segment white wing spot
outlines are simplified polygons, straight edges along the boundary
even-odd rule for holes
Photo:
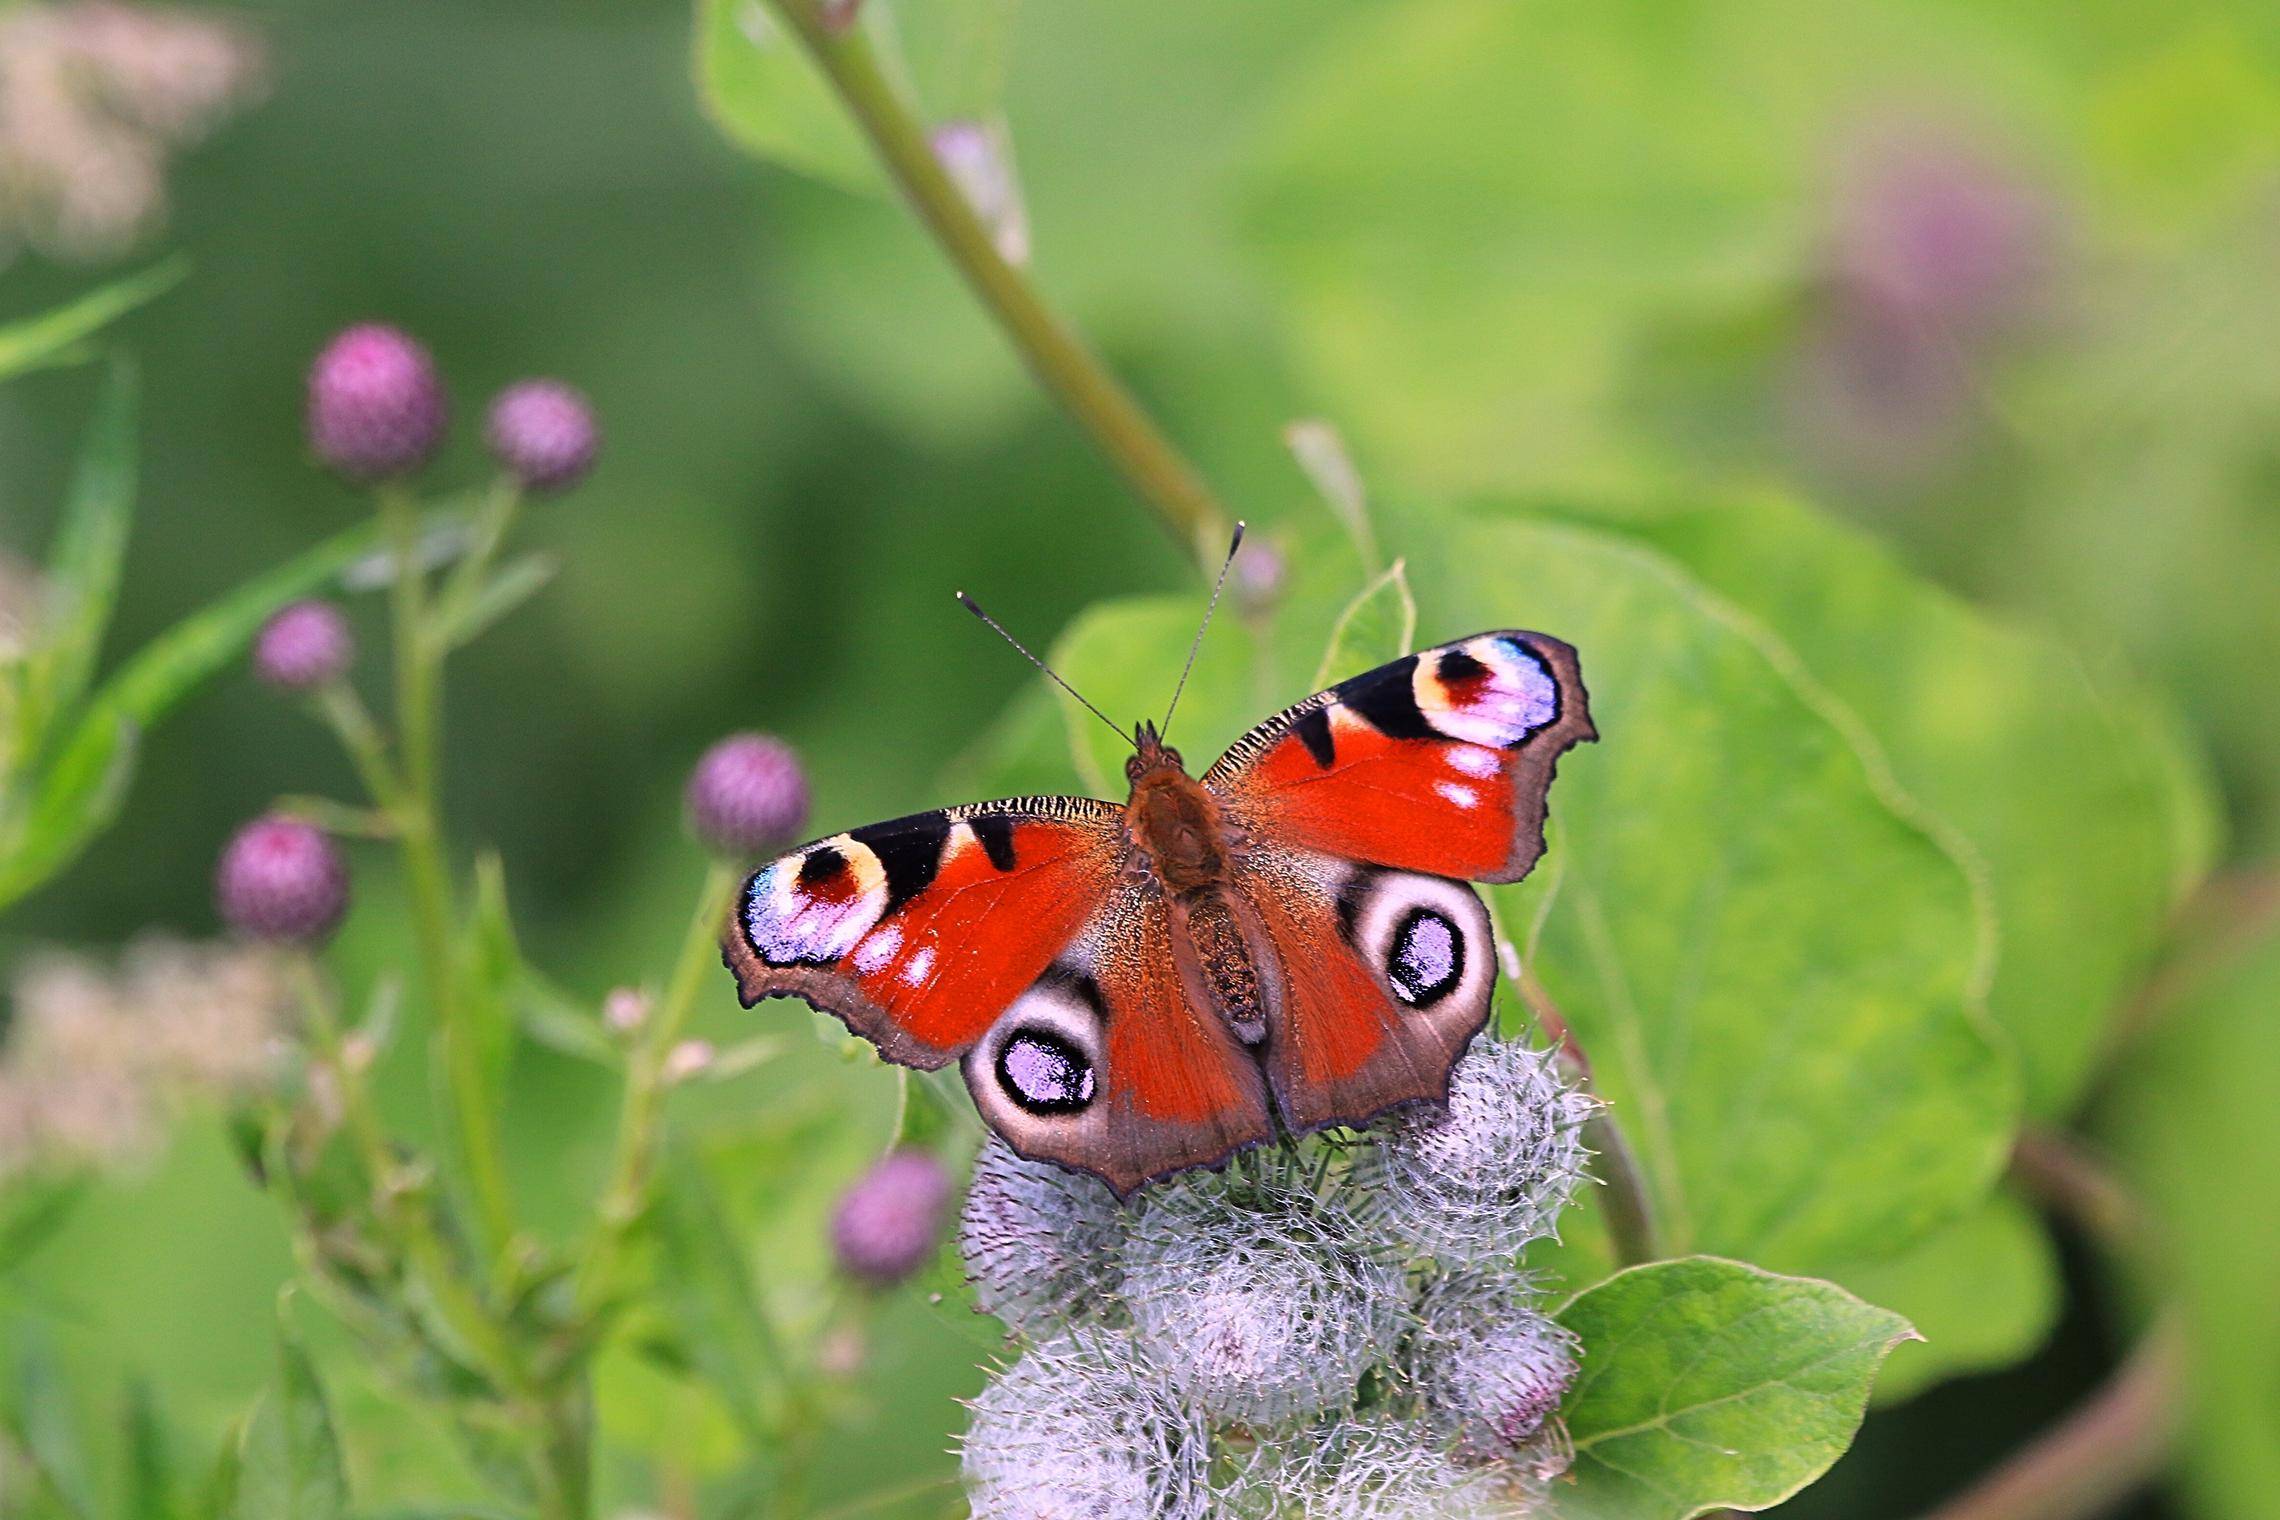
[[[890,925],[877,930],[862,941],[855,952],[854,965],[859,972],[866,975],[876,974],[889,962],[902,943],[900,929]]]
[[[1444,781],[1435,783],[1435,791],[1460,809],[1470,809],[1478,805],[1479,795],[1473,788],[1451,782]]]
[[[915,988],[923,985],[930,975],[935,958],[933,946],[927,945],[916,950],[908,959],[902,973],[903,980],[910,986]]]
[[[1465,774],[1484,779],[1496,775],[1502,767],[1503,757],[1495,750],[1475,745],[1466,744],[1454,747],[1448,752],[1447,761],[1451,768]]]

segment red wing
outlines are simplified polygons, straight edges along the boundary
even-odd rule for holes
[[[1450,1070],[1488,1018],[1495,971],[1494,942],[1486,911],[1471,887],[1439,876],[1373,868],[1322,856],[1271,850],[1255,855],[1238,884],[1278,952],[1279,998],[1263,1053],[1274,1100],[1288,1128],[1300,1133],[1338,1123],[1359,1124],[1401,1101],[1445,1099]]]
[[[1109,895],[1121,847],[1121,811],[1091,799],[1045,797],[988,803],[918,814],[813,842],[764,866],[745,882],[723,951],[747,1007],[767,996],[796,995],[842,1019],[897,1063],[933,1070],[962,1054],[1068,948]]]
[[[964,1059],[966,1081],[985,1120],[1021,1154],[1093,1172],[1124,1197],[1153,1177],[1222,1161],[1236,1149],[1270,1138],[1273,1127],[1260,1069],[1209,1005],[1174,952],[1168,911],[1162,894],[1134,880],[1123,883],[1069,951],[999,1018]]]
[[[1386,867],[1489,882],[1518,881],[1542,853],[1546,798],[1558,757],[1576,742],[1596,738],[1574,649],[1536,632],[1486,633],[1415,654],[1341,683],[1273,717],[1232,746],[1203,776],[1253,839]]]

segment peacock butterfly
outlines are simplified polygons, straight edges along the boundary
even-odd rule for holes
[[[1308,698],[1255,726],[1197,778],[1151,722],[1135,726],[1126,803],[1037,795],[928,811],[818,839],[764,865],[744,882],[723,947],[744,1004],[788,994],[836,1016],[895,1062],[930,1071],[957,1059],[980,1114],[1018,1152],[1096,1174],[1124,1197],[1146,1181],[1225,1158],[1274,1135],[1363,1122],[1400,1102],[1446,1099],[1450,1070],[1488,1018],[1496,964],[1487,910],[1468,883],[1520,880],[1543,852],[1547,795],[1560,754],[1595,736],[1574,649],[1542,633],[1494,630],[1409,655]]]

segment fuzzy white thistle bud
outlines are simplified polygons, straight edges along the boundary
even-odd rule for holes
[[[1385,1122],[1357,1167],[1369,1223],[1391,1241],[1406,1243],[1418,1253],[1454,1266],[1507,1261],[1530,1241],[1549,1236],[1581,1176],[1586,1154],[1579,1133],[1596,1100],[1562,1083],[1552,1053],[1483,1037],[1454,1070],[1446,1111],[1420,1104]]]
[[[1215,1179],[1176,1186],[1151,1198],[1125,1241],[1123,1296],[1141,1343],[1166,1371],[1189,1402],[1215,1419],[1265,1424],[1309,1415],[1350,1400],[1363,1373],[1389,1353],[1398,1336],[1404,1282],[1400,1267],[1365,1248],[1361,1232],[1344,1206],[1300,1188]]]
[[[979,1307],[1017,1330],[1032,1333],[1094,1313],[1116,1286],[1118,1267],[1116,1247],[1127,1215],[1105,1184],[1090,1175],[1023,1158],[993,1135],[977,1158],[961,1221],[959,1244]]]
[[[1410,1377],[1436,1422],[1446,1427],[1466,1454],[1485,1459],[1510,1457],[1533,1448],[1577,1374],[1579,1346],[1573,1335],[1531,1307],[1532,1287],[1525,1275],[1509,1270],[1454,1273],[1429,1284],[1418,1307],[1418,1324],[1404,1357]]]
[[[1042,1343],[997,1376],[976,1400],[962,1448],[962,1466],[973,1520],[1199,1520],[1206,1514],[1207,1430],[1125,1334],[1091,1327]]]

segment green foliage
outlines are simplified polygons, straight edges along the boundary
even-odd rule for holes
[[[2272,936],[2269,903],[2249,896],[2250,922],[2261,924],[2262,941],[2217,948],[2221,957],[2130,1053],[2106,1125],[2127,1160],[2129,1174],[2152,1202],[2156,1230],[2148,1289],[2173,1296],[2183,1315],[2188,1344],[2183,1484],[2195,1514],[2211,1517],[2280,1516],[2280,1444],[2275,1443],[2274,1367],[2280,1364],[2280,1304],[2270,1288],[2280,1269],[2280,1218],[2267,1202],[2280,1194],[2280,1131],[2270,1121],[2272,1095],[2280,1087],[2280,937]]]
[[[1555,1512],[1569,1520],[1683,1520],[1721,1506],[1757,1511],[1783,1501],[1820,1475],[1848,1447],[1865,1410],[1870,1384],[1888,1351],[1915,1334],[1906,1321],[1822,1281],[1774,1275],[1736,1262],[1698,1256],[1629,1269],[1578,1296],[1558,1317],[1582,1342],[1582,1371],[1563,1408],[1576,1453],[1572,1484],[1554,1489]]]
[[[696,73],[699,96],[723,133],[742,149],[786,167],[851,188],[884,194],[885,182],[874,155],[838,105],[797,39],[764,0],[700,0],[696,26]]]
[[[1866,1299],[1902,1313],[1920,1333],[1922,1342],[1901,1347],[1877,1381],[1875,1396],[1879,1405],[1901,1402],[1950,1377],[2009,1367],[2041,1346],[2058,1318],[2062,1295],[2055,1249],[2037,1216],[2017,1198],[1998,1192],[1900,1254],[1837,1269],[1831,1276]]]
[[[279,1366],[274,1382],[255,1409],[245,1429],[238,1460],[232,1520],[337,1520],[348,1510],[348,1486],[326,1396],[308,1352],[291,1323],[288,1300],[281,1301]]]
[[[109,283],[69,302],[36,315],[0,325],[0,381],[38,369],[74,362],[87,356],[86,342],[114,321],[172,289],[188,274],[187,264],[180,260],[168,260],[140,273]]]

